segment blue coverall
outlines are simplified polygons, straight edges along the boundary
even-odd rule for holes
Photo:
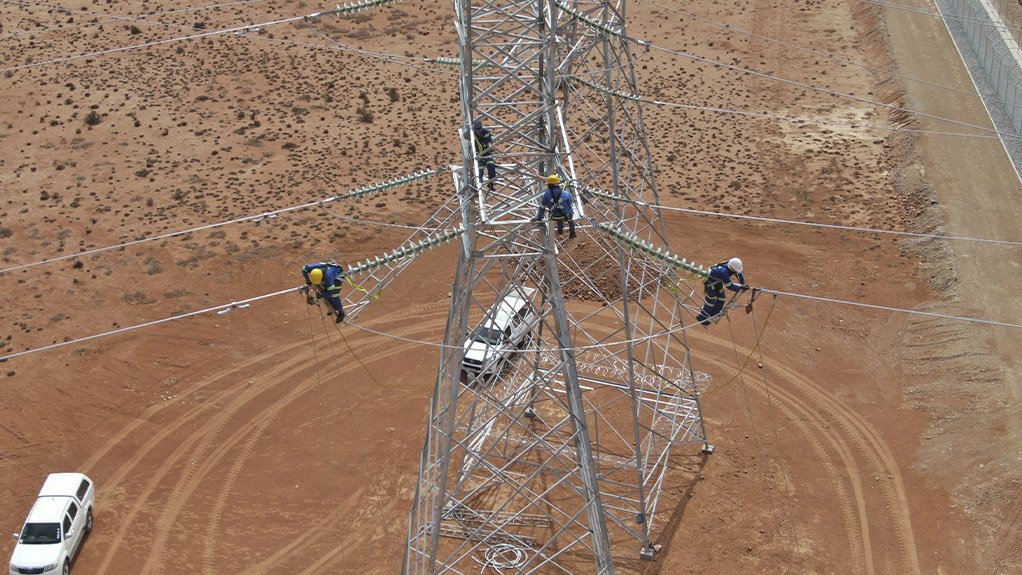
[[[343,269],[339,264],[329,262],[319,262],[303,266],[302,272],[308,285],[314,288],[336,312],[338,323],[344,320],[345,314],[340,296],[340,291],[344,280]],[[323,274],[322,282],[318,285],[313,285],[309,275],[312,270],[317,268],[322,270]]]
[[[548,184],[548,189],[545,191],[540,209],[535,221],[542,221],[544,217],[546,208],[551,210],[550,217],[557,222],[557,233],[562,234],[565,220],[569,223],[570,238],[576,237],[575,223],[573,217],[573,202],[571,194],[563,191],[560,185]]]
[[[705,304],[696,319],[705,326],[709,324],[711,319],[722,311],[726,301],[725,287],[730,290],[737,292],[746,287],[746,281],[743,273],[733,272],[728,266],[726,261],[711,267],[708,278],[704,281],[705,293]],[[731,279],[731,275],[737,275],[739,283],[734,283]]]

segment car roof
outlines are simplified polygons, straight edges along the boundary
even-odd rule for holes
[[[58,523],[62,520],[64,512],[68,504],[68,500],[66,496],[56,497],[51,497],[47,496],[38,498],[32,508],[27,519],[26,523]]]
[[[53,473],[48,476],[43,485],[39,493],[39,497],[60,495],[61,496],[75,495],[82,480],[87,478],[84,474],[78,473]]]
[[[508,295],[496,307],[496,311],[491,320],[486,322],[486,324],[492,324],[503,325],[507,324],[513,316],[527,301],[512,295]]]
[[[481,325],[489,327],[498,326],[502,328],[506,326],[510,323],[512,317],[525,305],[531,302],[527,299],[536,289],[524,286],[511,286],[511,292],[506,295],[489,310]]]

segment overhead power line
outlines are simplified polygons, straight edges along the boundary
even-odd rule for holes
[[[149,42],[88,52],[75,55],[29,63],[0,69],[0,72],[10,72],[77,60],[97,57],[127,51],[170,44],[178,42],[236,33],[243,33],[272,26],[322,17],[327,15],[342,14],[356,12],[394,2],[398,0],[365,0],[352,4],[339,6],[334,10],[319,12],[269,21],[260,23],[215,30]]]
[[[654,205],[659,209],[663,210],[727,218],[748,220],[790,225],[796,225],[836,230],[904,236],[916,238],[975,242],[1014,246],[1022,246],[1022,241],[975,238],[970,237],[891,230],[802,221],[751,215],[738,214]]]
[[[74,9],[35,2],[28,2],[21,0],[0,0],[3,3],[24,8],[41,8],[73,16],[92,16],[94,20],[71,26],[65,26],[54,28],[39,28],[31,30],[25,30],[1,36],[0,40],[5,40],[27,35],[34,35],[50,32],[66,32],[77,29],[105,24],[110,22],[125,21],[156,24],[164,26],[172,26],[161,22],[148,20],[146,16],[169,16],[179,14],[215,10],[236,5],[247,5],[260,2],[264,2],[268,0],[238,0],[214,4],[175,9],[166,11],[145,13],[138,15],[118,15],[101,12]]]
[[[79,344],[88,341],[214,312],[223,312],[234,309],[243,308],[254,302],[297,291],[302,287],[298,286],[199,310],[141,323],[91,335],[0,356],[0,362],[36,353]],[[1022,329],[1022,323],[1016,323],[901,308],[799,293],[762,288],[756,288],[763,292],[781,296],[870,309],[957,321],[1017,329]],[[461,347],[400,336],[354,324],[349,324],[357,329],[392,339],[433,347]],[[604,342],[595,346],[580,346],[571,348],[576,351],[604,345],[626,343],[624,342]],[[695,323],[665,330],[669,332],[683,331],[699,324]],[[663,334],[652,334],[641,339],[647,339]]]
[[[974,91],[965,90],[904,74],[894,70],[877,67],[844,57],[835,53],[808,47],[792,42],[781,40],[740,28],[731,24],[696,14],[687,10],[663,4],[654,0],[641,0],[644,2],[661,9],[667,10],[721,29],[731,33],[744,36],[797,51],[820,56],[841,63],[861,68],[865,70],[913,82],[969,97],[979,98],[979,94]],[[1012,106],[1009,102],[1000,101],[1003,105]]]
[[[74,339],[13,353],[0,357],[0,362],[26,355],[78,344],[88,341],[157,325],[200,315],[245,307],[254,302],[292,292],[297,292],[298,287],[286,289],[203,309],[162,318]]]
[[[308,16],[297,16],[288,18],[236,27],[210,31],[126,46],[105,49],[23,64],[0,69],[4,73],[90,58],[139,49],[164,45],[189,40],[193,40],[227,34],[247,32],[256,28],[260,28],[302,20]]]
[[[761,292],[789,297],[850,306],[921,316],[932,317],[943,319],[1018,329],[1022,328],[1022,324],[1018,323],[1008,322],[963,316],[916,310],[839,299],[763,288],[759,288]]]
[[[704,267],[672,254],[663,248],[659,248],[643,240],[636,237],[628,231],[619,229],[609,224],[600,223],[598,229],[614,238],[618,242],[678,269],[682,270],[695,277],[710,277],[709,271]],[[790,292],[785,292],[768,288],[756,287],[759,291],[772,294],[861,307],[918,315],[1014,328],[1022,328],[1022,324],[928,312],[886,306]]]
[[[588,27],[614,36],[648,49],[653,49],[694,61],[794,86],[878,107],[910,114],[973,129],[992,134],[1003,139],[1022,139],[1007,133],[1002,133],[995,129],[935,115],[843,92],[804,82],[783,77],[753,69],[734,65],[682,51],[659,46],[648,41],[625,34],[621,31],[608,26],[569,6],[561,0],[554,0],[560,9]],[[584,80],[578,79],[583,83],[610,93],[637,100],[644,100],[639,96],[622,93],[607,87],[596,86]]]
[[[717,217],[747,220],[789,225],[796,225],[844,231],[894,235],[926,239],[963,241],[1014,246],[1022,246],[1022,241],[978,238],[962,236],[954,236],[943,234],[934,234],[832,224],[741,214],[674,207],[628,199],[623,196],[589,188],[585,188],[583,192],[612,201],[621,201],[636,205],[656,208],[661,210]]]
[[[429,169],[382,182],[361,187],[347,193],[297,205],[252,215],[190,228],[116,244],[53,257],[33,262],[0,269],[0,275],[49,263],[71,259],[145,243],[178,237],[196,232],[244,222],[258,222],[265,219],[274,218],[281,214],[317,206],[324,206],[335,201],[358,198],[433,176],[442,169]]]
[[[803,123],[815,123],[847,126],[855,129],[864,128],[898,132],[922,133],[947,136],[993,139],[999,137],[1003,139],[1021,139],[1009,134],[1002,134],[995,129],[989,128],[921,112],[853,95],[747,68],[732,65],[680,51],[664,48],[647,41],[625,35],[616,30],[611,29],[559,2],[561,9],[589,26],[614,35],[649,49],[655,49],[696,61],[784,83],[794,84],[804,88],[885,108],[897,110],[991,133],[986,135],[929,130],[920,130],[889,126],[869,125],[859,122],[846,122],[816,118],[803,118],[772,114],[654,100],[635,95],[625,94],[599,86],[591,87],[635,100],[657,105]],[[256,29],[301,20],[307,21],[327,15],[356,12],[381,6],[398,0],[364,0],[357,3],[338,7],[334,10],[287,18],[256,24],[210,31],[167,39],[29,63],[0,70],[5,72],[31,68],[177,42],[233,33],[243,35]],[[401,57],[376,53],[366,53],[338,44],[343,49],[386,60],[401,63]],[[317,35],[324,36],[316,28],[309,26]]]
[[[613,96],[624,98],[637,102],[664,107],[716,113],[801,124],[816,124],[830,126],[839,126],[855,130],[873,130],[897,133],[904,133],[995,140],[1000,137],[996,134],[976,134],[938,130],[910,128],[889,125],[871,124],[859,121],[834,119],[806,116],[791,116],[766,112],[759,112],[695,104],[675,102],[649,98],[639,95],[624,92],[578,78],[574,78],[575,81]]]
[[[267,212],[199,226],[135,240],[53,257],[0,269],[0,275],[11,272],[155,241],[184,236],[193,233],[237,223],[256,222],[275,217],[280,214],[316,206],[323,207],[336,200],[358,197],[366,194],[367,190],[382,191],[379,186],[390,187],[408,182],[410,178],[423,178],[436,173],[440,168],[399,177],[394,180],[359,188],[348,193]],[[851,226],[741,214],[674,207],[627,199],[622,196],[587,188],[583,191],[612,201],[622,201],[669,211],[698,215],[790,225],[795,225],[852,232],[882,234],[947,241],[958,241],[1013,246],[1022,246],[1022,241],[979,238]],[[348,221],[373,225],[431,232],[439,230],[417,226],[408,226],[359,218],[352,218],[326,210],[334,217]]]

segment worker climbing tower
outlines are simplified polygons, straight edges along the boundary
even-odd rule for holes
[[[631,45],[625,36],[625,2],[454,0],[460,54],[463,124],[452,136],[462,141],[463,161],[451,170],[457,202],[434,222],[456,228],[460,250],[408,534],[403,574],[487,572],[605,574],[615,572],[615,563],[653,557],[657,513],[674,448],[692,443],[709,452],[697,394],[704,383],[691,368],[685,331],[701,302],[692,302],[693,290],[663,256],[667,249],[642,113],[633,95],[637,93]],[[535,221],[549,174],[558,174],[574,200],[579,238],[556,235],[553,224]],[[491,180],[471,125],[478,120],[492,134],[496,176]]]

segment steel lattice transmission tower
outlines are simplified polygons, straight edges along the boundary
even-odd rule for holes
[[[641,109],[630,95],[636,93],[632,54],[624,33],[624,2],[492,1],[454,0],[460,48],[463,162],[452,169],[457,202],[432,221],[460,227],[460,252],[403,565],[404,574],[477,573],[490,567],[517,573],[613,573],[615,561],[653,555],[651,539],[672,448],[685,443],[701,444],[708,451],[694,376],[682,327],[695,309],[692,289],[663,260],[614,239],[609,230],[661,250],[668,247],[656,206],[658,200]],[[580,238],[569,240],[556,236],[551,225],[533,223],[545,186],[543,174],[559,173],[575,199]],[[492,131],[497,174],[491,187],[475,156],[474,136],[468,125],[478,119]],[[501,302],[510,296],[528,300],[529,310],[509,319],[515,329],[529,321],[529,337],[501,344],[503,324]],[[495,361],[490,373],[463,370],[466,341],[487,339]],[[507,343],[517,344],[513,353],[497,353]]]

